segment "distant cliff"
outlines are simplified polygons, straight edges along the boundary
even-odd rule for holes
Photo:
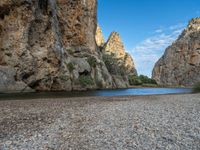
[[[102,34],[102,31],[100,27],[97,28],[96,37],[97,44],[100,48],[103,56],[103,61],[104,61],[107,67],[110,74],[111,74],[115,84],[118,87],[128,87],[129,85],[128,76],[131,75],[137,75],[137,72],[135,68],[134,62],[131,56],[126,51],[124,47],[124,45],[119,34],[116,32],[112,32],[107,41],[108,42],[104,42],[104,38]]]
[[[105,54],[114,55],[112,56],[116,59],[118,59],[119,65],[123,66],[125,69],[126,74],[132,75],[136,75],[137,73],[133,59],[130,55],[130,54],[126,52],[125,48],[120,36],[117,32],[112,32],[108,40],[105,44],[103,48],[103,53]]]
[[[96,43],[95,37],[97,26],[96,12],[97,8],[96,0],[20,0],[16,1],[6,0],[1,0],[0,3],[0,78],[0,91],[25,91],[29,90],[48,91],[64,91],[79,90],[94,89],[117,88],[125,87],[116,82],[109,71],[103,59],[103,55]]]
[[[156,64],[153,71],[153,77],[157,82],[158,83],[164,85],[179,85],[190,86],[200,81],[200,18],[193,18],[189,23],[189,24],[176,41],[170,46],[166,49],[165,53]]]

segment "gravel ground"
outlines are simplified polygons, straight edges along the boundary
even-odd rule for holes
[[[159,150],[200,150],[200,94],[189,94],[187,95],[171,95],[149,96],[137,96],[115,97],[99,97],[77,98],[55,99],[32,100],[0,101],[0,150],[73,150]]]

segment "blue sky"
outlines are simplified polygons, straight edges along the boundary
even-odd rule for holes
[[[150,76],[154,65],[157,60],[161,57],[164,52],[165,48],[170,45],[187,25],[189,20],[195,17],[200,17],[200,0],[98,0],[98,21],[103,31],[104,37],[107,39],[109,35],[112,31],[116,31],[120,34],[123,41],[125,45],[126,49],[133,57],[139,74],[142,74]]]

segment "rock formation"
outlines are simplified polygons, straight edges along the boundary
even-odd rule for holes
[[[128,76],[131,75],[137,75],[137,71],[136,71],[134,63],[132,57],[127,53],[126,53],[123,42],[122,41],[119,34],[116,32],[112,32],[109,38],[105,44],[104,39],[101,28],[99,27],[98,26],[96,33],[96,40],[97,44],[101,50],[103,55],[103,59],[106,65],[109,72],[112,76],[112,78],[116,87],[121,87],[125,88],[129,86]]]
[[[96,0],[16,0],[1,0],[0,3],[0,82],[0,91],[9,91],[7,92],[32,90],[45,91],[64,91],[79,90],[94,89],[117,88],[128,87],[123,85],[129,83],[124,80],[128,77],[121,74],[113,75],[103,59],[105,55],[99,50],[105,45],[101,29],[97,27],[96,10]],[[129,73],[134,73],[134,69],[132,65],[132,58],[124,52],[123,57],[116,61],[121,63],[116,65],[116,67],[120,67],[124,65],[128,70],[123,70],[124,75],[126,71]],[[106,49],[111,42],[110,39],[105,47]],[[116,52],[119,51],[121,54],[121,49],[117,47]],[[96,28],[97,30],[97,35],[95,38]]]
[[[200,18],[196,18],[191,20],[188,26],[179,37],[172,45],[167,48],[164,54],[161,59],[157,62],[153,70],[153,77],[157,82],[158,83],[164,85],[179,85],[190,86],[194,84],[199,81],[200,81]]]
[[[22,90],[33,89],[41,91],[64,90],[77,90],[103,88],[112,88],[114,87],[112,78],[107,69],[96,46],[95,36],[96,28],[96,0],[19,0],[15,1],[7,0],[1,0],[0,3],[0,76],[0,91],[20,91]]]
[[[97,45],[97,46],[102,47],[104,46],[105,42],[102,31],[99,25],[98,24],[95,37]]]
[[[134,62],[131,56],[126,51],[124,47],[124,45],[119,34],[116,32],[112,32],[110,36],[103,49],[103,53],[106,54],[113,55],[114,58],[118,60],[119,65],[123,66],[124,67],[127,74],[132,75],[137,75],[137,72],[135,68]]]

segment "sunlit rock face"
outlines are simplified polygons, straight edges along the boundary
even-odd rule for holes
[[[99,25],[98,24],[95,37],[97,45],[97,46],[102,47],[104,46],[105,42],[102,31]]]
[[[187,27],[173,44],[166,49],[165,53],[156,64],[153,70],[153,77],[159,84],[166,85],[179,85],[190,86],[194,84],[199,81],[200,81],[200,18],[195,18],[190,21],[188,26]]]
[[[103,49],[103,53],[108,54],[113,54],[114,58],[118,59],[119,65],[123,66],[125,69],[127,74],[133,74],[137,75],[137,70],[136,72],[135,65],[133,59],[126,51],[123,43],[119,34],[120,33],[114,32],[112,32],[110,36]]]
[[[103,59],[106,65],[108,70],[111,75],[113,80],[116,87],[120,87],[124,88],[129,87],[129,83],[128,78],[129,75],[137,75],[137,72],[135,68],[134,62],[131,56],[126,51],[124,47],[124,45],[119,34],[116,32],[112,32],[106,43],[105,41],[102,32],[101,28],[99,27],[98,26],[96,33],[96,41],[98,46],[102,53],[103,57]]]
[[[105,43],[101,29],[97,25],[97,0],[0,0],[0,74],[2,77],[0,80],[0,91],[25,91],[29,90],[46,91],[63,91],[82,90],[93,89],[122,88],[130,86],[127,79],[129,74],[136,74],[136,72],[133,61],[130,55],[125,52],[123,45],[119,36],[117,33],[112,33],[107,43]],[[115,53],[114,59],[108,59],[112,61],[117,60],[115,64],[115,74],[110,71],[110,65],[107,65],[104,59],[108,49]],[[122,69],[116,70],[118,68],[124,68]]]
[[[5,77],[0,79],[1,92],[3,90],[7,91],[12,90],[20,91],[28,89],[32,89],[41,91],[64,90],[70,91],[73,90],[78,90],[102,88],[112,88],[114,87],[112,78],[105,65],[97,48],[95,39],[96,27],[96,0],[16,0],[0,0],[0,72]],[[20,84],[20,86],[11,87],[17,84]]]

